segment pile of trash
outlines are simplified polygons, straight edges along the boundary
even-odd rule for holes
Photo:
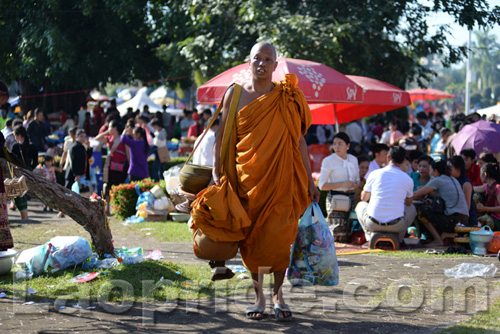
[[[181,185],[179,175],[182,165],[183,164],[172,167],[164,173],[166,195],[158,185],[154,187],[149,191],[141,192],[140,188],[136,184],[136,191],[139,196],[136,205],[136,214],[124,220],[124,224],[132,224],[141,223],[145,221],[165,221],[170,219],[174,221],[184,222],[189,220],[191,217],[189,213],[190,209],[190,202],[186,200],[185,195],[180,192]]]
[[[141,192],[140,186],[136,185],[136,191],[139,196],[136,205],[136,209],[137,211],[135,215],[125,219],[124,223],[128,224],[135,223],[140,223],[144,221],[159,220],[166,220],[169,213],[175,210],[174,204],[172,202],[158,185],[154,186],[150,191]]]
[[[51,239],[43,245],[28,249],[22,251],[15,264],[22,268],[16,274],[16,279],[30,279],[35,275],[39,275],[47,271],[51,267],[53,272],[82,265],[82,269],[107,269],[124,264],[134,264],[149,260],[157,261],[163,258],[160,250],[155,250],[144,256],[142,247],[115,249],[115,257],[109,254],[104,254],[104,259],[99,259],[98,253],[93,253],[89,243],[85,238],[74,236],[58,236]]]

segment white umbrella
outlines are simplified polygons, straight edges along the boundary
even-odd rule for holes
[[[161,99],[165,98],[167,95],[167,88],[163,85],[162,85],[149,94],[149,96],[152,100]]]
[[[499,104],[486,108],[478,110],[477,111],[478,114],[482,115],[486,115],[488,119],[491,115],[493,115],[500,116],[500,104]]]
[[[119,111],[121,116],[126,115],[128,107],[131,107],[134,111],[138,109],[142,111],[143,107],[148,104],[150,114],[159,111],[163,111],[162,107],[152,101],[146,93],[146,89],[141,89],[134,98],[116,107]]]

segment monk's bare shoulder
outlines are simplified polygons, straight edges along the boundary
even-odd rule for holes
[[[237,111],[239,111],[244,107],[254,101],[257,97],[254,90],[252,84],[249,80],[241,85],[242,89],[240,99],[238,104]]]

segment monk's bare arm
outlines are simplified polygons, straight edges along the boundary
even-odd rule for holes
[[[308,178],[308,190],[312,201],[319,202],[320,193],[313,181],[312,176],[310,165],[309,161],[307,148],[307,144],[304,137],[302,135],[299,141],[299,150],[301,155],[302,161],[307,172]]]
[[[226,122],[232,97],[233,96],[234,88],[230,87],[224,97],[224,100],[220,103],[223,103],[222,114],[218,129],[216,133],[216,136],[213,153],[213,181],[216,185],[220,185],[220,149],[224,132]]]

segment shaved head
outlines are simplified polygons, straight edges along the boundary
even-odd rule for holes
[[[252,58],[254,54],[258,52],[261,49],[265,48],[269,48],[273,51],[272,52],[275,60],[277,57],[277,55],[276,50],[273,45],[267,42],[260,42],[258,43],[257,43],[252,47],[250,55],[250,58]]]

